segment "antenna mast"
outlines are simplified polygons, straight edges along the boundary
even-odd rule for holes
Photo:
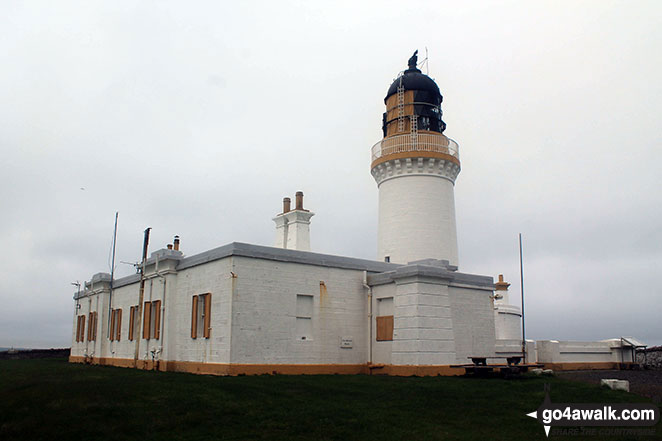
[[[111,322],[112,302],[113,287],[114,277],[115,264],[116,246],[117,230],[118,216],[118,212],[116,212],[115,215],[114,232],[113,236],[112,249],[112,255],[111,272],[109,294],[108,321],[108,335],[110,339],[110,326]]]
[[[525,330],[524,307],[524,293],[523,270],[522,243],[522,235],[523,234],[519,233],[519,246],[520,268],[520,280],[521,300],[522,334],[522,349],[523,361],[526,362],[526,347]]]

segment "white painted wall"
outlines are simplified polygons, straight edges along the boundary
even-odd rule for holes
[[[502,303],[495,302],[494,310],[494,314],[496,338],[503,340],[521,339],[521,310],[519,307]]]
[[[456,346],[453,336],[454,323],[452,317],[448,285],[442,283],[437,279],[430,279],[419,277],[413,277],[404,279],[399,279],[396,284],[394,328],[394,337],[391,360],[393,365],[447,365],[455,362]]]
[[[231,363],[248,364],[357,364],[368,362],[368,339],[367,291],[363,286],[363,272],[359,271],[234,256],[233,269],[237,276],[233,299],[232,342]],[[296,338],[296,300],[298,295],[313,295],[312,338],[304,341]],[[352,338],[353,348],[341,348],[342,337]]]
[[[567,341],[543,340],[536,342],[538,362],[543,363],[577,363],[600,362],[631,362],[632,359],[629,347],[623,351],[620,344],[617,340],[595,341]]]
[[[378,260],[383,261],[386,256],[390,256],[390,262],[403,263],[429,258],[448,260],[453,266],[458,264],[457,238],[455,214],[454,185],[452,181],[443,177],[429,174],[430,175],[407,175],[397,176],[383,180],[379,185]]]
[[[456,350],[456,357],[453,363],[465,363],[470,362],[469,357],[490,357],[495,356],[495,327],[493,307],[492,291],[456,286],[450,286],[449,290],[450,308],[452,312],[453,334]]]
[[[99,282],[95,284],[90,284],[85,292],[90,294],[78,300],[80,307],[74,316],[72,326],[72,332],[71,355],[85,357],[100,357],[107,348],[107,323],[108,283]],[[87,340],[90,324],[89,313],[94,311],[98,312],[96,340],[92,341]],[[76,342],[77,316],[85,316],[84,341]]]
[[[178,272],[177,277],[177,292],[168,300],[173,310],[169,316],[172,333],[166,337],[171,343],[172,353],[168,353],[168,359],[173,360],[199,362],[230,363],[232,311],[232,293],[235,280],[232,275],[233,267],[233,257],[229,257],[185,269]],[[211,292],[211,331],[209,340],[199,335],[195,340],[191,338],[192,296]]]
[[[129,328],[130,310],[131,306],[137,306],[139,297],[139,283],[114,288],[112,295],[112,309],[122,308],[122,314],[121,333],[120,340],[111,342],[107,337],[108,333],[108,309],[104,308],[105,313],[104,340],[103,338],[104,349],[102,355],[104,357],[130,359],[134,358],[136,339],[141,338],[142,334],[142,328],[134,332],[134,341],[129,341]],[[145,339],[140,343],[144,353],[146,348]],[[146,358],[146,354],[141,355],[140,359]],[[149,290],[149,282],[146,286],[146,291]]]

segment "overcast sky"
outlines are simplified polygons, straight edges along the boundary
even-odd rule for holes
[[[275,228],[271,218],[280,211],[282,198],[304,190],[306,207],[316,212],[311,225],[312,251],[365,258],[376,256],[377,188],[369,172],[371,146],[380,139],[385,92],[414,50],[429,51],[429,74],[441,88],[446,134],[459,142],[462,165],[455,192],[461,271],[494,276],[503,272],[516,301],[520,295],[517,233],[523,233],[527,337],[538,339],[589,340],[633,336],[651,345],[662,344],[662,236],[661,225],[662,5],[659,1],[339,2],[289,1],[241,2],[3,1],[0,7],[0,276],[0,346],[69,347],[74,313],[72,282],[88,280],[96,272],[110,272],[109,257],[115,211],[119,211],[117,261],[139,261],[144,228],[153,227],[150,251],[162,248],[179,233],[184,254],[191,255],[234,241],[273,246]],[[118,276],[134,273],[132,266],[118,263]]]

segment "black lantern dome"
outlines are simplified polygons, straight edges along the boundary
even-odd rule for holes
[[[409,60],[408,67],[390,86],[384,101],[387,106],[387,111],[383,116],[383,131],[385,136],[393,134],[393,130],[388,128],[393,124],[397,124],[396,112],[392,111],[397,103],[397,97],[392,97],[397,94],[400,87],[404,92],[413,91],[413,97],[409,93],[404,105],[413,105],[413,112],[407,111],[408,115],[416,115],[418,130],[423,130],[441,133],[445,130],[446,125],[442,120],[442,114],[441,105],[443,98],[435,81],[423,73],[416,67],[417,61],[417,50]]]

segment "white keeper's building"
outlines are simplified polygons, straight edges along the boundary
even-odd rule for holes
[[[509,304],[508,285],[501,277],[496,284],[492,277],[459,272],[454,193],[454,185],[461,168],[458,143],[445,136],[441,105],[443,99],[435,82],[419,70],[415,53],[406,69],[388,89],[383,117],[383,139],[372,148],[371,172],[379,192],[378,249],[375,261],[310,252],[310,224],[313,213],[303,207],[303,193],[297,192],[293,210],[289,197],[283,200],[283,211],[274,217],[276,228],[275,248],[234,242],[190,257],[182,254],[178,236],[172,245],[144,257],[138,274],[112,281],[108,273],[96,273],[76,296],[70,361],[163,370],[215,374],[304,373],[374,373],[398,375],[450,375],[464,373],[451,365],[468,363],[470,358],[509,357],[521,354],[520,307]],[[636,341],[625,338],[596,342],[527,341],[527,361],[542,362],[556,368],[610,368],[631,360]]]

